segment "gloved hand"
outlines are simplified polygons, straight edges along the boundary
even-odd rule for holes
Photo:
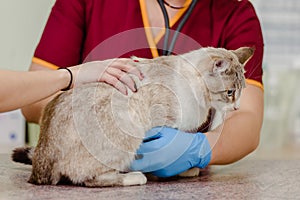
[[[143,142],[139,149],[137,150],[138,158],[141,158],[133,161],[131,165],[131,170],[135,171],[150,172],[154,175],[160,177],[168,177],[176,175],[181,173],[193,167],[205,168],[209,164],[211,157],[211,148],[206,137],[203,133],[187,133],[180,131],[176,129],[165,127],[156,127],[147,132]]]

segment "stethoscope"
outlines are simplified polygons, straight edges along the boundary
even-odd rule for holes
[[[174,48],[179,33],[184,25],[191,14],[198,0],[192,0],[191,4],[190,4],[188,9],[186,13],[180,22],[177,28],[174,33],[174,34],[169,46],[168,44],[170,32],[170,27],[168,14],[166,8],[164,4],[165,4],[169,5],[163,0],[157,0],[159,4],[162,11],[164,17],[165,27],[165,35],[163,48],[162,55],[170,55],[172,52]]]

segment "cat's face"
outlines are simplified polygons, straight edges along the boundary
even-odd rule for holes
[[[212,66],[209,72],[204,76],[207,87],[209,91],[210,96],[209,97],[211,101],[211,106],[218,110],[227,111],[237,110],[239,107],[239,102],[242,90],[245,86],[244,67],[245,63],[250,59],[253,54],[253,48],[244,47],[233,51],[229,51],[222,49],[208,49],[207,52],[210,58],[209,65]]]

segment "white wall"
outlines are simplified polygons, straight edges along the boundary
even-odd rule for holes
[[[269,67],[272,71],[275,68],[281,69],[285,68],[288,69],[295,68],[300,69],[300,61],[299,57],[300,51],[300,0],[254,0],[259,15],[261,19],[265,42],[265,67]]]
[[[26,71],[29,67],[34,50],[40,38],[43,29],[49,14],[52,6],[55,1],[53,0],[0,0],[0,69],[4,69],[19,70]]]
[[[269,149],[272,156],[276,156],[280,147],[291,149],[300,147],[300,91],[299,87],[300,83],[300,9],[300,0],[252,0],[254,5],[260,18],[264,36],[265,46],[264,62],[263,66],[264,70],[265,105],[264,122],[261,137],[260,149]]]
[[[0,0],[0,69],[6,69],[22,71],[27,71],[30,64],[33,53],[42,33],[45,24],[55,0]],[[25,122],[19,110],[6,113],[0,113],[0,153],[10,153],[13,148],[20,146],[24,146],[25,138]],[[35,137],[36,133],[32,133]]]

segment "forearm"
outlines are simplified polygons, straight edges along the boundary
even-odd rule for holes
[[[144,78],[140,70],[135,67],[128,64],[131,59],[114,59],[116,60],[96,61],[87,63],[80,65],[73,66],[68,68],[72,72],[73,76],[72,88],[82,84],[94,82],[104,82],[109,84],[113,86],[125,95],[127,92],[127,87],[133,91],[136,90],[134,81],[129,74],[135,75],[141,80]],[[42,111],[45,106],[53,97],[48,95],[47,98],[43,99],[43,100],[22,108],[23,115],[25,116],[27,121],[31,122],[38,123]],[[70,80],[70,74],[65,70],[57,70],[56,73],[63,72],[67,74],[67,81],[62,85],[58,76],[54,79],[48,80],[43,80],[47,83],[45,89],[50,93],[54,94],[58,91],[64,88],[69,84]],[[45,71],[47,68],[33,62],[29,70],[34,71]],[[53,91],[49,92],[52,87]]]
[[[0,111],[1,112],[7,111],[19,108],[37,101],[48,97],[54,94],[62,89],[67,86],[70,80],[70,76],[67,71],[63,70],[58,71],[35,71],[31,72],[9,71],[2,71],[0,74],[0,91],[1,95],[0,100],[1,104]]]
[[[255,86],[251,85],[247,85],[247,87],[243,92],[241,99],[241,103],[240,110],[229,113],[226,118],[223,124],[216,129],[210,132],[206,133],[208,139],[212,149],[212,158],[210,164],[228,164],[236,161],[243,158],[254,150],[255,150],[259,143],[260,133],[261,128],[263,119],[263,91],[259,88]]]
[[[260,129],[261,125],[257,120],[253,120],[256,116],[250,113],[240,112],[233,115],[227,119],[223,125],[219,127],[215,130],[211,132],[205,133],[211,145],[212,151],[212,158],[210,164],[227,164],[232,163],[244,157],[250,153],[255,150],[259,143]]]
[[[32,104],[25,106],[21,108],[22,113],[25,118],[27,122],[33,123],[37,123],[38,124],[43,110],[46,105],[51,101],[56,94],[47,98]]]

